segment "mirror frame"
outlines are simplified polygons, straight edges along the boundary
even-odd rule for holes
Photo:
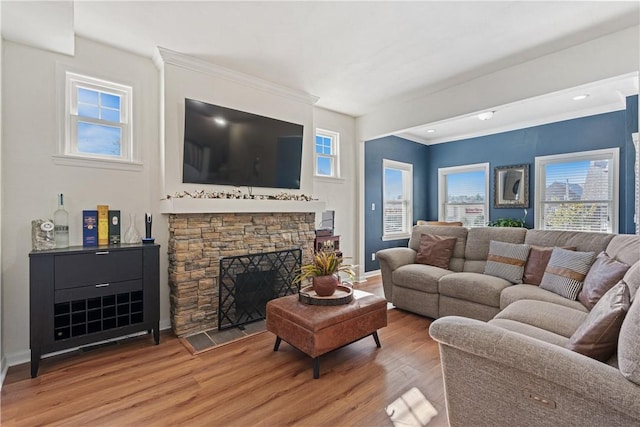
[[[522,164],[520,165],[494,167],[494,208],[529,208],[529,164]],[[509,175],[511,180],[515,179],[520,182],[516,192],[504,185],[505,181]]]

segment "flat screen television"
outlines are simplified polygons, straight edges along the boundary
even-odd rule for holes
[[[214,184],[222,185],[292,189],[300,189],[303,136],[303,125],[283,121],[190,99],[185,99],[185,118],[183,164],[183,183]]]

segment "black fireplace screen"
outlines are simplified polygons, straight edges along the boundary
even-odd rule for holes
[[[218,329],[222,330],[264,319],[266,315],[266,303],[272,299],[297,293],[300,285],[294,285],[293,280],[301,264],[301,258],[302,254],[300,249],[294,249],[263,253],[220,258]]]

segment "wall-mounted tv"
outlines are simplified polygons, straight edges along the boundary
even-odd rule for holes
[[[222,185],[292,189],[300,189],[303,136],[303,125],[283,121],[190,99],[185,99],[185,118],[183,164],[183,183],[214,184]]]

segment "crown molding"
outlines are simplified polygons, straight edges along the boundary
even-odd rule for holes
[[[295,101],[310,105],[314,105],[320,98],[305,92],[287,87],[243,73],[233,70],[187,55],[158,46],[153,58],[154,63],[160,70],[166,63],[192,71],[203,73],[249,87],[294,100]]]

